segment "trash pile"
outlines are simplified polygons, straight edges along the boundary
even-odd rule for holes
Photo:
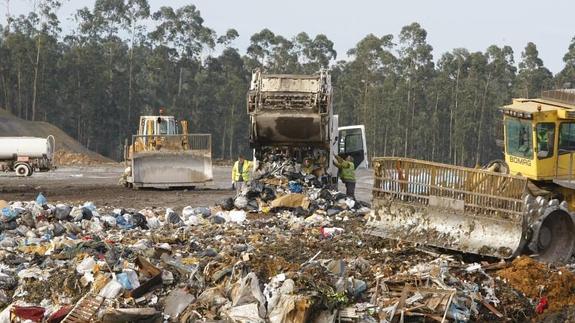
[[[74,321],[131,322],[135,321],[156,322],[168,321],[221,320],[240,322],[383,322],[395,319],[410,321],[490,321],[501,320],[524,321],[559,308],[552,305],[562,296],[563,305],[574,304],[571,297],[540,280],[542,273],[554,273],[572,282],[570,269],[566,268],[557,271],[523,257],[510,263],[464,258],[459,254],[442,254],[437,251],[366,235],[363,228],[370,205],[326,188],[320,175],[303,174],[289,161],[277,159],[265,162],[256,173],[256,180],[234,197],[212,206],[198,207],[188,206],[180,210],[147,207],[139,210],[97,206],[90,202],[79,205],[52,203],[40,193],[35,201],[0,202],[0,322],[20,321],[49,322]],[[571,285],[557,277],[550,280]],[[544,296],[549,305],[540,305]],[[539,290],[535,284],[547,286]]]

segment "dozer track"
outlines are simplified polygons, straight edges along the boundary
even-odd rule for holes
[[[404,158],[385,157],[374,159],[373,210],[367,223],[368,233],[386,238],[407,241],[465,252],[501,258],[509,258],[520,254],[526,243],[528,222],[524,200],[528,179],[523,177],[501,174],[488,171]]]

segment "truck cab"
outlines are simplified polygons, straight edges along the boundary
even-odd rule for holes
[[[355,125],[351,126],[338,127],[338,136],[337,149],[338,155],[344,158],[351,155],[354,160],[355,169],[362,168],[368,168],[369,164],[367,154],[367,149],[365,131],[365,125]]]

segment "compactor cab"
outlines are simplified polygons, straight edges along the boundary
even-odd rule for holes
[[[161,112],[160,116],[141,116],[137,135],[132,136],[132,145],[126,145],[125,154],[125,159],[128,166],[123,181],[128,186],[137,188],[142,187],[169,188],[174,187],[193,187],[212,180],[211,142],[211,134],[188,134],[188,122],[184,120],[178,123],[174,116],[164,116]]]
[[[373,195],[374,209],[368,222],[369,231],[373,234],[389,238],[405,240],[439,247],[501,258],[509,258],[522,253],[531,253],[542,261],[555,262],[565,262],[572,256],[575,245],[574,211],[575,207],[575,90],[557,90],[545,92],[539,99],[514,99],[512,104],[502,107],[504,131],[504,148],[505,162],[491,163],[489,169],[476,169],[409,159],[392,157],[376,158],[373,163],[375,175]]]

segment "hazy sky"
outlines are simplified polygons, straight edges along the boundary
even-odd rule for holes
[[[457,0],[410,0],[380,1],[302,0],[195,0],[149,0],[153,12],[163,5],[177,7],[192,3],[199,8],[206,25],[220,34],[233,27],[241,34],[233,45],[244,51],[252,34],[266,27],[275,33],[290,38],[303,30],[312,36],[318,33],[325,33],[335,44],[339,59],[347,58],[345,53],[367,34],[372,33],[379,36],[386,34],[398,34],[402,26],[418,21],[428,33],[428,41],[434,48],[434,58],[438,59],[441,54],[454,48],[463,47],[471,51],[484,50],[491,44],[513,46],[517,62],[526,43],[531,41],[536,44],[546,67],[556,74],[563,66],[562,58],[567,50],[570,41],[575,35],[575,20],[572,15],[575,10],[575,0],[477,0],[473,1]],[[71,28],[72,23],[66,20],[80,7],[93,5],[94,0],[62,0],[66,3],[59,12],[65,30]],[[26,13],[32,6],[33,0],[10,0],[11,14]],[[5,17],[6,11],[5,0],[0,0],[0,14]]]

